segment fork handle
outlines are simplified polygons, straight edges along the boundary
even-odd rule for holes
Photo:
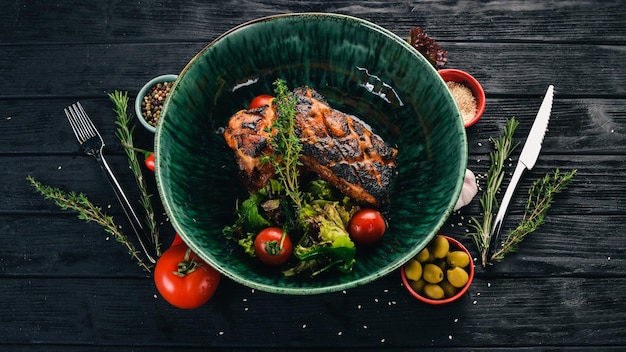
[[[156,263],[155,257],[151,246],[147,245],[141,233],[145,233],[142,224],[115,176],[112,171],[102,153],[97,159],[101,167],[105,172],[114,190],[116,196],[123,209],[125,214],[128,219],[146,256],[151,263]]]

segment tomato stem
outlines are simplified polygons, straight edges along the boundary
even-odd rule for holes
[[[191,249],[187,249],[187,250],[183,259],[183,261],[179,262],[177,266],[177,270],[172,273],[180,277],[183,277],[195,271],[197,268],[199,264],[198,262],[191,259]]]

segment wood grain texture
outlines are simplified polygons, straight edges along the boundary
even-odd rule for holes
[[[621,317],[626,313],[623,301],[626,297],[622,290],[609,289],[599,292],[594,289],[599,283],[609,287],[625,285],[624,279],[548,278],[540,280],[533,278],[500,280],[476,279],[470,293],[456,304],[437,308],[421,304],[408,295],[394,275],[380,279],[376,289],[363,287],[344,292],[315,296],[283,296],[277,308],[275,295],[252,291],[227,281],[223,283],[214,299],[199,310],[185,311],[175,309],[159,298],[150,280],[146,279],[4,279],[0,282],[0,288],[5,292],[14,292],[12,306],[0,305],[0,312],[9,319],[0,328],[1,336],[11,336],[12,343],[83,345],[94,344],[112,348],[118,346],[194,346],[233,348],[252,348],[259,345],[259,337],[264,337],[264,346],[280,348],[373,348],[456,347],[471,348],[517,346],[529,347],[587,345],[593,340],[599,348],[626,345]],[[492,306],[501,307],[497,317],[499,328],[484,330],[484,324],[494,318]],[[144,307],[143,313],[136,310],[137,303]],[[125,296],[124,291],[133,292],[135,297]],[[20,314],[27,309],[31,316]],[[187,324],[194,321],[192,330]],[[126,289],[120,291],[121,282]],[[74,336],[69,342],[67,336]]]
[[[58,2],[17,0],[3,3],[0,13],[0,77],[6,82],[0,93],[0,253],[0,350],[15,351],[201,351],[208,349],[229,351],[380,350],[407,351],[621,351],[625,349],[626,299],[626,119],[626,34],[624,1],[299,1],[284,0],[242,1],[68,1]],[[369,20],[404,38],[413,26],[421,26],[449,52],[447,67],[467,70],[481,82],[487,93],[487,108],[482,120],[467,130],[469,149],[468,167],[475,172],[482,188],[492,146],[489,138],[499,136],[509,117],[521,121],[514,138],[523,144],[548,84],[554,84],[556,93],[549,129],[537,165],[523,176],[504,226],[511,229],[521,217],[526,193],[534,180],[555,169],[579,171],[569,188],[557,197],[545,224],[523,242],[519,251],[486,268],[477,267],[475,281],[463,300],[445,307],[426,306],[412,299],[402,286],[397,272],[362,287],[320,296],[278,296],[252,290],[225,279],[210,303],[192,312],[175,309],[159,296],[150,277],[132,262],[124,249],[97,226],[80,220],[37,194],[25,179],[28,174],[49,185],[86,193],[92,201],[115,217],[122,229],[128,226],[106,179],[93,158],[81,154],[62,109],[79,99],[105,137],[110,163],[132,199],[139,195],[115,131],[113,107],[106,94],[115,90],[128,91],[132,101],[142,84],[158,74],[178,73],[199,50],[226,31],[251,19],[283,13],[312,11],[342,13]],[[478,198],[451,216],[440,231],[459,239],[476,253],[467,235],[469,218],[482,216]],[[159,202],[155,202],[165,244],[175,235]],[[151,150],[153,135],[138,127],[135,137],[139,147]],[[520,149],[507,164],[506,184]],[[149,188],[156,193],[155,180],[149,179]]]

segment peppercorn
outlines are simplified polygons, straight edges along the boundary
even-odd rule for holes
[[[147,94],[144,97],[141,104],[142,117],[152,126],[156,126],[160,117],[162,108],[167,96],[171,91],[174,81],[167,81],[169,82],[158,83],[149,89]]]

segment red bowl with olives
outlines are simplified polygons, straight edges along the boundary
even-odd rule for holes
[[[471,285],[474,277],[474,264],[470,254],[466,247],[458,241],[448,236],[438,234],[429,244],[412,259],[401,268],[401,276],[403,284],[412,296],[423,302],[434,305],[443,305],[457,300],[465,294]]]
[[[154,133],[159,120],[162,108],[171,90],[173,85],[177,78],[177,75],[169,74],[158,76],[150,80],[142,87],[137,95],[135,102],[135,112],[141,123],[147,130]]]

